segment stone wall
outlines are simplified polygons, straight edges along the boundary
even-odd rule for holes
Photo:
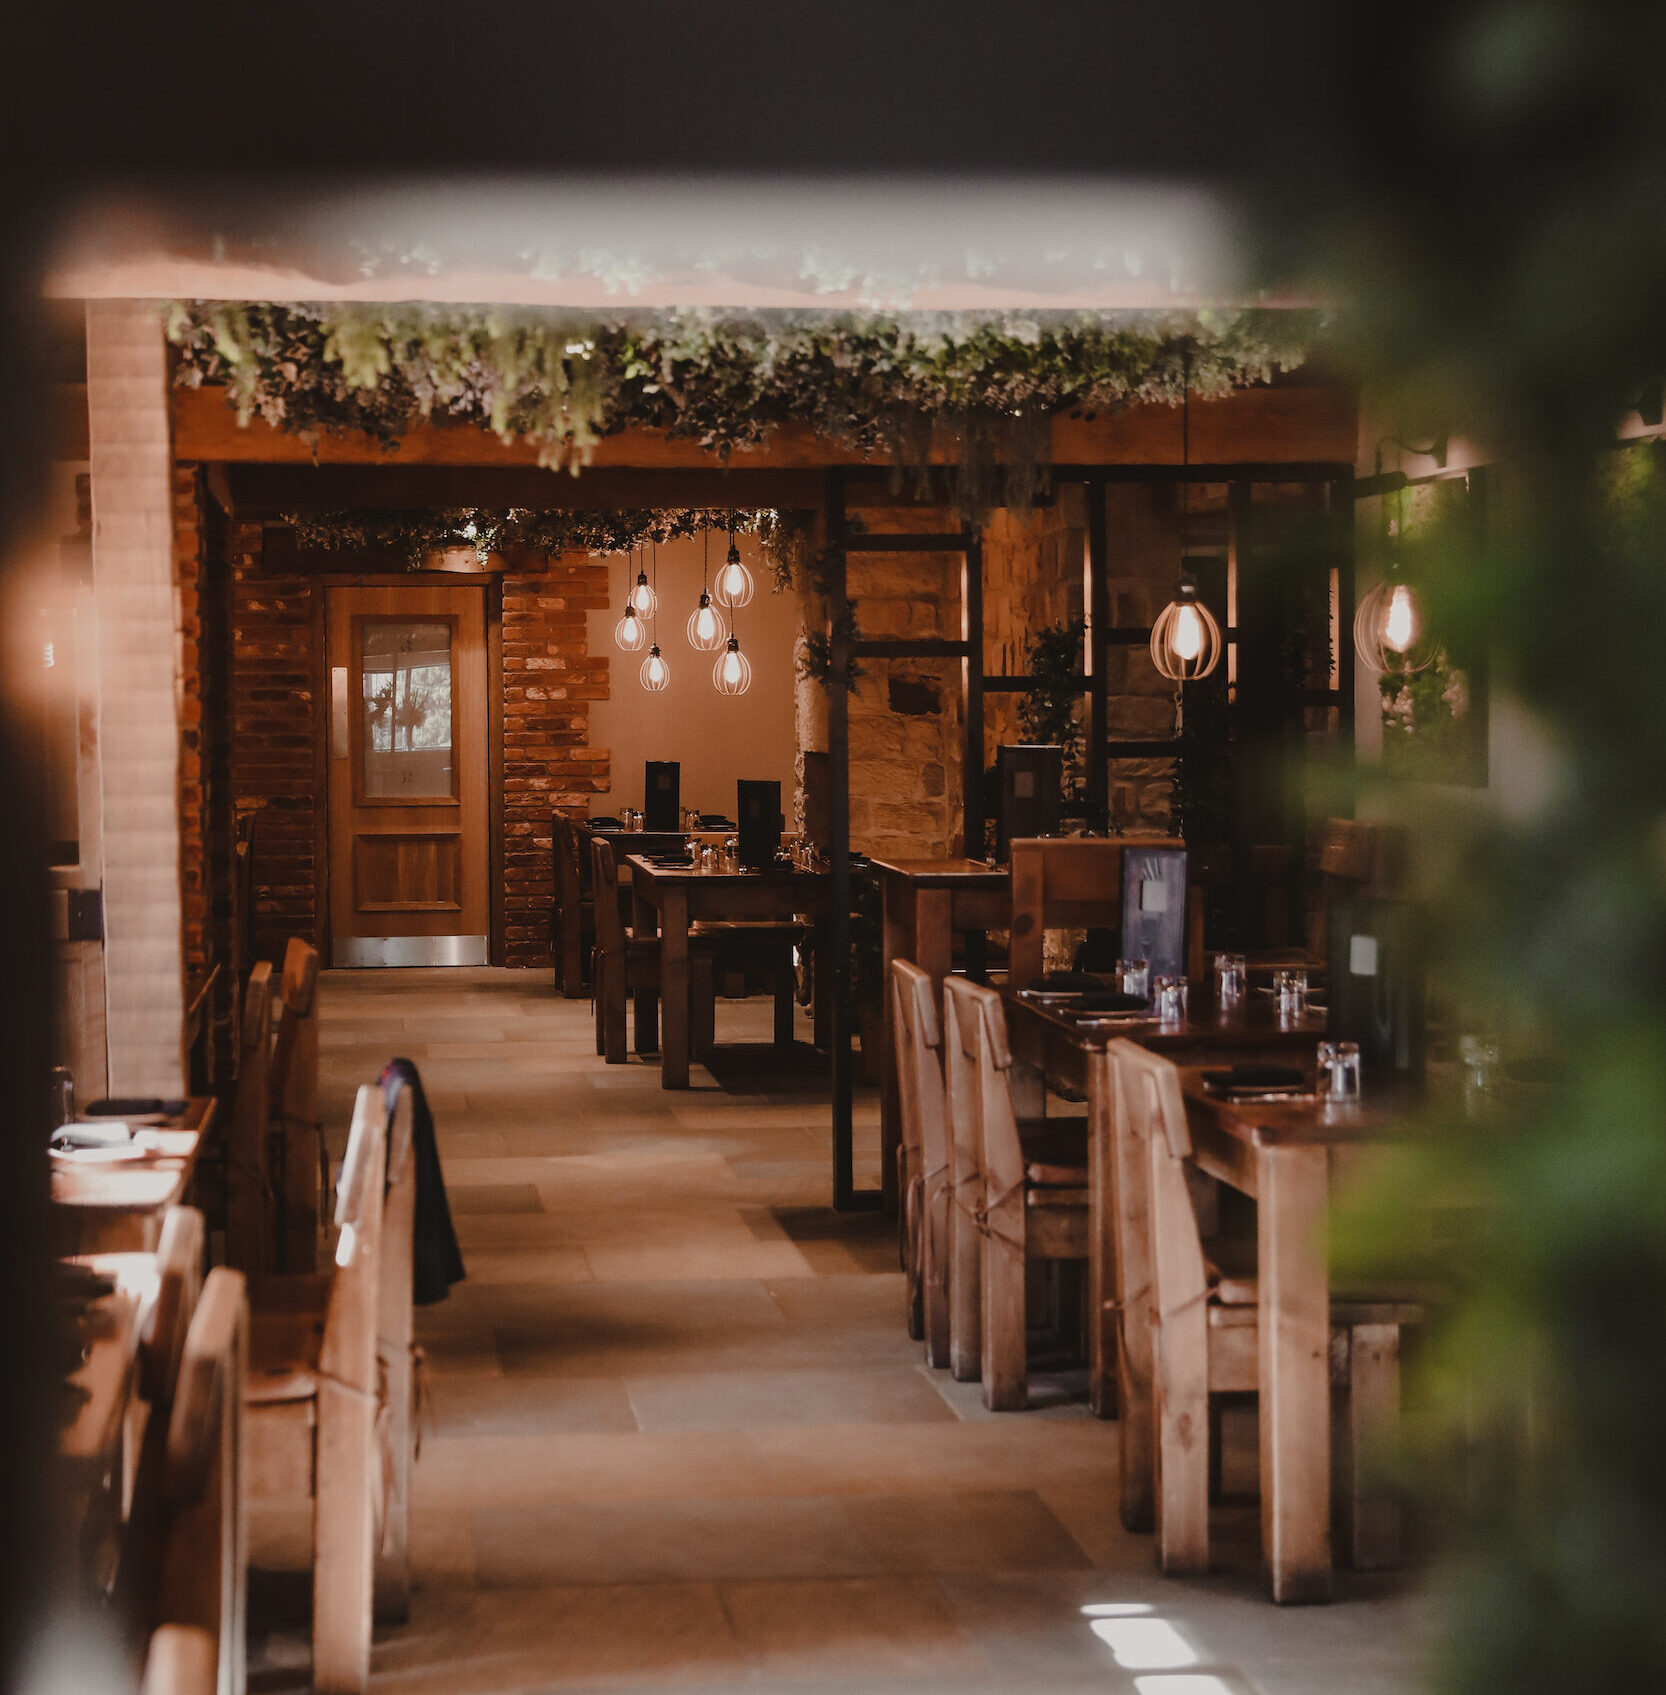
[[[516,966],[550,965],[549,921],[553,889],[552,813],[584,817],[594,793],[609,787],[610,752],[588,747],[591,703],[609,696],[609,656],[588,653],[587,613],[607,604],[606,561],[572,554],[550,561],[547,570],[505,575],[502,588],[504,792],[503,797],[505,963]]]
[[[958,661],[864,660],[862,677],[849,706],[850,819],[852,848],[877,855],[946,856],[961,853],[963,725]],[[847,587],[864,637],[960,638],[960,555],[944,553],[854,553],[848,556]],[[947,510],[875,508],[855,514],[870,533],[942,533],[958,528]]]
[[[210,957],[207,849],[209,830],[208,797],[204,752],[203,688],[205,667],[202,647],[206,554],[200,472],[196,465],[176,464],[173,471],[173,541],[178,629],[179,727],[179,843],[183,961],[188,986],[202,977]]]
[[[1111,483],[1107,485],[1107,582],[1111,629],[1145,631],[1172,596],[1178,579],[1179,533],[1175,484]],[[1109,740],[1163,739],[1175,733],[1174,685],[1158,674],[1144,640],[1133,644],[1112,644],[1107,655],[1107,720]],[[1141,757],[1111,759],[1108,792],[1111,821],[1118,826],[1169,827],[1174,771],[1171,759]]]

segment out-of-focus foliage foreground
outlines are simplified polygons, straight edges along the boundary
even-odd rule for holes
[[[1433,866],[1436,976],[1452,1027],[1497,1035],[1513,1082],[1481,1120],[1450,1112],[1341,1245],[1363,1252],[1421,1231],[1429,1204],[1445,1209],[1459,1299],[1439,1325],[1428,1373],[1439,1418],[1417,1466],[1453,1606],[1432,1674],[1437,1688],[1503,1695],[1666,1690],[1666,570],[1666,447],[1614,445],[1666,371],[1666,6],[1509,2],[1377,14],[1361,51],[1377,54],[1354,153],[1343,158],[1305,257],[1348,309],[1346,343],[1372,409],[1407,442],[1447,433],[1481,442],[1491,463],[1486,530],[1435,559],[1431,615],[1466,650],[1487,653],[1494,684],[1526,705],[1551,749],[1551,780],[1516,806],[1461,825],[1426,792],[1403,802]]]

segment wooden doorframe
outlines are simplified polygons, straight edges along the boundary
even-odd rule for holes
[[[496,967],[505,963],[506,951],[503,868],[504,815],[503,768],[502,578],[494,573],[471,574],[439,571],[415,571],[400,573],[333,572],[319,576],[321,591],[315,598],[312,622],[313,646],[312,684],[317,705],[314,755],[315,793],[322,798],[315,810],[315,905],[320,955],[332,959],[334,940],[331,895],[328,783],[329,699],[328,595],[331,588],[479,588],[483,591],[486,652],[488,961]]]

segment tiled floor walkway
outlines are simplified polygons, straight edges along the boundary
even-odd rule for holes
[[[417,1060],[429,1090],[470,1277],[445,1304],[418,1315],[433,1374],[433,1411],[414,1486],[417,1592],[409,1625],[377,1633],[376,1690],[457,1695],[589,1690],[1137,1691],[1139,1695],[1399,1695],[1416,1687],[1420,1610],[1395,1584],[1351,1582],[1330,1608],[1277,1611],[1264,1600],[1253,1569],[1254,1505],[1238,1508],[1232,1570],[1200,1582],[1166,1582],[1154,1572],[1149,1539],[1122,1533],[1115,1515],[1116,1431],[1071,1403],[1023,1415],[986,1415],[976,1389],[927,1370],[901,1324],[902,1292],[889,1228],[876,1218],[837,1219],[827,1210],[827,1107],[801,1097],[724,1093],[698,1068],[689,1094],[665,1094],[654,1066],[605,1067],[595,1056],[588,1006],[556,999],[543,972],[329,973],[323,984],[324,1111],[339,1136],[354,1089],[395,1052]],[[306,1662],[303,1630],[259,1643],[253,1688],[286,1688]],[[719,1035],[768,1034],[768,1004],[723,1005]],[[872,1103],[862,1109],[866,1183],[876,1178]]]

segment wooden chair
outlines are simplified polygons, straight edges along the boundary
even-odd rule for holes
[[[149,1641],[140,1695],[217,1695],[218,1657],[215,1639],[208,1631],[196,1626],[180,1624],[163,1624],[154,1631]]]
[[[408,1516],[411,1431],[411,1235],[414,1212],[414,1163],[410,1149],[410,1095],[403,1095],[390,1130],[380,1089],[360,1088],[338,1190],[336,1220],[341,1230],[332,1274],[270,1281],[252,1325],[254,1364],[248,1389],[252,1495],[265,1498],[313,1498],[313,1686],[324,1695],[358,1694],[368,1683],[372,1613],[400,1617],[408,1602]]]
[[[626,1063],[626,998],[634,1001],[635,1045],[638,1055],[651,1055],[659,1049],[660,942],[658,936],[639,936],[627,929],[620,913],[618,872],[613,843],[599,836],[592,841],[594,902],[597,942],[593,987],[596,1021],[596,1050],[610,1064]],[[690,935],[690,976],[691,1056],[698,1057],[710,1049],[714,1035],[713,950],[709,937],[694,929]]]
[[[141,1342],[141,1391],[151,1406],[165,1408],[171,1403],[189,1331],[203,1290],[206,1231],[204,1215],[194,1207],[179,1205],[171,1207],[162,1221],[157,1248],[157,1295]]]
[[[898,1192],[901,1197],[901,1252],[908,1285],[909,1336],[924,1341],[927,1363],[940,1368],[949,1365],[948,1250],[951,1199],[949,1123],[944,1081],[941,1027],[931,978],[908,960],[893,959],[890,988],[896,1037],[894,1053],[900,1102],[901,1139],[898,1151]]]
[[[552,821],[552,846],[555,874],[555,897],[552,909],[552,942],[556,965],[556,982],[565,998],[576,999],[584,993],[596,931],[594,904],[577,831],[570,820],[556,813]]]
[[[215,1676],[205,1685],[220,1695],[244,1695],[247,1533],[244,1505],[244,1393],[247,1365],[248,1312],[243,1276],[227,1267],[210,1272],[184,1343],[167,1426],[160,1492],[162,1524],[155,1611],[165,1626],[196,1627],[210,1642]],[[156,1674],[197,1679],[178,1687],[199,1687],[204,1655],[200,1641],[182,1637],[164,1649]]]
[[[1011,845],[1012,918],[1010,932],[1008,982],[1021,985],[1042,976],[1045,931],[1050,928],[1120,927],[1123,860],[1128,849],[1184,850],[1185,843],[1171,836],[1140,835],[1108,838],[1051,838],[1015,840]],[[1192,912],[1189,920],[1195,925],[1198,915]]]
[[[226,1259],[254,1284],[274,1269],[271,1258],[275,1229],[272,1183],[270,1177],[271,963],[263,960],[254,965],[244,992],[239,1029],[239,1060],[235,1111],[228,1138],[227,1172],[228,1178]]]
[[[1026,1270],[1031,1261],[1086,1261],[1088,1246],[1088,1179],[1085,1127],[1080,1120],[1019,1122],[1009,1075],[1012,1065],[1000,996],[987,987],[953,976],[945,980],[944,1040],[954,1152],[955,1204],[951,1229],[950,1342],[951,1370],[962,1381],[981,1375],[985,1404],[992,1410],[1021,1410],[1027,1403]]]
[[[280,1146],[276,1167],[281,1173],[279,1266],[287,1274],[307,1274],[316,1270],[323,1212],[322,1199],[327,1183],[326,1158],[318,1105],[318,1027],[316,997],[319,957],[315,949],[299,938],[291,938],[286,949],[279,994],[282,1010],[269,1071],[270,1105]]]
[[[1117,1073],[1118,1138],[1132,1137],[1133,1153],[1118,1159],[1118,1175],[1144,1155],[1150,1280],[1144,1303],[1149,1324],[1150,1459],[1124,1448],[1124,1464],[1146,1469],[1151,1480],[1159,1565],[1167,1573],[1202,1573],[1208,1570],[1210,1474],[1219,1439],[1209,1397],[1259,1391],[1258,1287],[1254,1276],[1225,1269],[1206,1254],[1186,1165],[1191,1143],[1178,1071],[1172,1061],[1121,1038],[1109,1047]],[[1398,1330],[1422,1317],[1414,1303],[1331,1300],[1333,1383],[1339,1366],[1344,1380],[1337,1386],[1344,1430],[1358,1431],[1362,1444],[1382,1439],[1398,1405]],[[1393,1564],[1398,1555],[1398,1519],[1390,1500],[1367,1493],[1352,1470],[1333,1481],[1333,1505],[1344,1522],[1341,1544],[1362,1568]],[[1134,1398],[1138,1396],[1141,1289],[1120,1262]],[[1119,1197],[1117,1228],[1137,1230],[1138,1196]],[[1354,1444],[1333,1446],[1332,1463],[1350,1464]]]

